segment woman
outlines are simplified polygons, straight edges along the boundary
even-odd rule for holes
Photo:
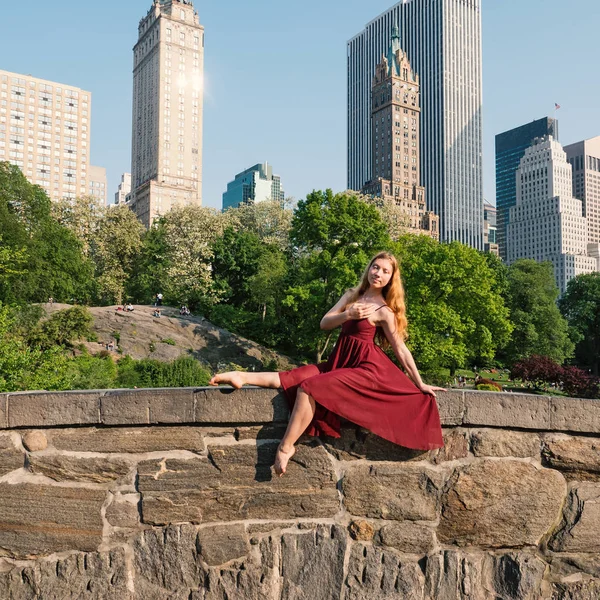
[[[441,427],[434,393],[442,388],[427,385],[422,381],[412,356],[405,344],[407,324],[405,313],[404,293],[396,258],[388,252],[381,252],[370,261],[358,286],[347,291],[337,303],[321,320],[321,329],[330,330],[342,325],[342,332],[328,361],[317,365],[306,365],[287,372],[275,373],[230,372],[217,375],[211,379],[210,384],[228,383],[237,389],[246,384],[283,389],[293,409],[287,429],[277,451],[274,468],[280,476],[286,472],[287,464],[295,452],[294,444],[302,434],[340,437],[340,416],[364,427],[383,438],[409,448],[429,450],[443,446]],[[390,359],[375,342],[384,348],[391,347],[410,380]]]

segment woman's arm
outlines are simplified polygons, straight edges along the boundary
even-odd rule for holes
[[[396,357],[418,389],[425,393],[435,396],[435,391],[447,391],[443,388],[429,385],[423,382],[411,352],[396,331],[396,326],[395,317],[392,311],[383,309],[383,312],[381,325],[387,339],[390,343]]]
[[[329,330],[334,329],[349,320],[366,318],[373,314],[375,307],[372,305],[368,305],[358,302],[356,302],[348,306],[348,302],[352,296],[352,291],[348,290],[340,299],[326,314],[322,319],[320,323],[320,328],[324,330]]]

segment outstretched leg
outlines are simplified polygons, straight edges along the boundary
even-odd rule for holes
[[[267,388],[281,388],[280,375],[276,372],[267,372],[257,373],[238,371],[234,371],[215,375],[208,384],[215,386],[221,383],[229,384],[233,387],[237,389],[241,388],[245,384],[250,385],[254,385]]]
[[[299,386],[294,406],[286,431],[278,448],[275,459],[274,468],[275,472],[281,477],[287,470],[287,464],[294,454],[295,450],[294,444],[304,432],[314,417],[316,407],[314,399],[310,396]]]

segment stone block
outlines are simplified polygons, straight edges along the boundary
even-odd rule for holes
[[[495,555],[475,551],[467,552],[452,550],[444,550],[438,554],[429,556],[426,563],[426,598],[440,600],[541,600],[540,590],[546,567],[545,563],[534,554],[522,552],[513,552],[505,554]]]
[[[101,402],[101,415],[102,423],[108,425],[127,425],[165,423],[194,423],[194,388],[160,389],[115,390],[106,393]]]
[[[197,547],[197,528],[190,525],[181,525],[158,529],[145,530],[133,539],[132,543],[133,551],[133,579],[137,600],[155,600],[170,598],[188,598],[191,590],[197,590],[204,587],[206,579],[206,572],[199,555]]]
[[[592,399],[578,399],[559,397],[552,397],[550,400],[550,425],[549,429],[556,431],[560,431],[584,433],[600,433],[600,401]]]
[[[537,545],[544,534],[557,522],[567,489],[565,479],[556,471],[538,468],[529,463],[507,460],[481,460],[466,466],[457,468],[450,479],[442,498],[442,512],[437,534],[440,542],[462,546],[477,546],[485,548],[494,548]]]
[[[138,466],[139,480],[138,484],[142,497],[143,522],[158,525],[173,522],[190,521],[196,523],[216,521],[234,521],[246,519],[280,519],[333,517],[339,510],[339,499],[336,487],[337,480],[327,453],[319,446],[299,444],[285,477],[273,477],[271,469],[278,443],[267,442],[257,445],[210,445],[208,457],[188,460],[143,461]]]
[[[449,390],[446,392],[436,392],[436,398],[441,422],[443,426],[456,426],[462,424],[465,410],[465,392],[457,390]]]
[[[587,553],[600,553],[600,483],[581,483],[571,488],[564,510],[562,522],[557,532],[549,542],[549,546],[554,552]]]
[[[13,471],[24,467],[25,461],[25,457],[24,453],[16,448],[9,433],[5,435],[0,435],[0,477],[1,477]]]
[[[544,437],[542,451],[542,457],[546,466],[563,471],[567,479],[584,480],[600,480],[600,438],[584,437],[569,437],[558,434],[550,434]]]
[[[438,472],[423,466],[417,465],[392,463],[372,465],[362,464],[350,465],[342,482],[344,503],[349,513],[355,516],[396,520],[435,520],[438,515],[438,504],[442,486],[444,482],[444,476]]]
[[[231,525],[225,525],[211,526],[203,528],[198,531],[198,540],[197,544],[202,559],[210,566],[219,566],[236,559],[242,559],[249,553],[249,543],[244,524],[233,524]]]
[[[184,450],[199,453],[205,450],[203,432],[201,428],[194,426],[170,426],[168,427],[138,427],[61,429],[49,431],[48,435],[53,446],[59,450],[82,452],[117,453],[143,453],[163,451]]]
[[[4,429],[8,427],[7,412],[7,398],[8,398],[7,394],[0,394],[0,429]]]
[[[47,555],[55,552],[72,551],[93,551],[98,548],[102,540],[103,525],[100,511],[106,498],[106,492],[102,490],[29,484],[0,484],[0,554],[16,558],[26,558],[33,555]]]
[[[417,560],[400,557],[395,552],[370,545],[355,543],[352,547],[349,560],[342,598],[346,600],[403,600],[420,598],[424,597],[425,578]],[[330,598],[337,598],[341,596],[332,594]],[[437,599],[442,600],[442,597],[432,596]]]
[[[113,600],[133,600],[133,596],[127,587],[127,571],[124,550],[119,549],[104,553],[80,553],[56,560],[35,562],[31,566],[14,568],[8,572],[0,573],[0,598],[8,600],[76,600],[92,599]]]
[[[550,397],[527,394],[482,392],[478,391],[466,391],[465,396],[465,413],[463,421],[464,425],[501,427],[548,430],[550,426]]]
[[[196,390],[196,406],[195,421],[199,423],[232,423],[241,424],[281,422],[287,422],[289,414],[289,409],[287,401],[283,395],[275,390],[269,389],[246,387],[236,390],[229,387],[219,387]]]
[[[350,535],[354,540],[359,541],[372,541],[374,537],[375,533],[373,525],[367,521],[363,520],[355,520],[350,523],[348,528]]]
[[[105,516],[110,525],[114,527],[127,528],[134,528],[138,527],[140,519],[139,512],[139,496],[135,494],[124,496],[116,495],[111,503],[106,510]]]
[[[25,448],[30,452],[35,452],[42,451],[46,449],[48,444],[46,435],[43,431],[35,430],[24,433],[22,437],[22,443]]]
[[[554,585],[551,600],[598,600],[600,597],[600,579],[587,579],[589,580],[565,583],[559,583]]]
[[[478,457],[505,457],[524,458],[533,457],[539,459],[541,443],[539,435],[535,433],[495,429],[480,429],[471,431],[471,448],[474,455]]]
[[[408,521],[398,523],[393,523],[383,526],[379,532],[379,540],[382,545],[394,548],[404,553],[411,554],[420,554],[425,555],[431,552],[434,548],[436,543],[435,538],[435,533],[434,528]]]
[[[100,399],[104,393],[103,391],[70,391],[68,392],[36,392],[12,393],[8,395],[8,424],[10,428],[25,427],[47,427],[67,425],[79,425],[96,424],[100,422]]]
[[[297,534],[284,534],[281,539],[281,565],[282,581],[281,598],[289,600],[293,599],[304,600],[331,600],[339,597],[344,579],[344,558],[348,541],[345,528],[337,525],[331,526],[320,526],[311,531]]]
[[[32,473],[40,474],[59,482],[68,481],[75,481],[85,483],[95,483],[99,484],[117,482],[123,483],[133,468],[133,463],[127,460],[97,457],[79,457],[55,454],[31,454],[29,458],[29,466]]]
[[[267,424],[258,426],[242,427],[236,427],[234,435],[236,440],[246,440],[250,439],[255,440],[281,440],[287,428],[287,423],[276,423],[274,424]]]
[[[457,460],[465,458],[469,455],[469,444],[467,431],[459,428],[443,429],[443,435],[444,445],[442,448],[434,450],[428,452],[428,457],[429,461],[435,464],[441,464],[445,462]]]

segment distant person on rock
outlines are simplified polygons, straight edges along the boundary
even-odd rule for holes
[[[49,297],[48,302],[51,307],[52,305],[53,307],[54,301],[53,297]]]
[[[156,296],[156,306],[162,306],[163,296],[163,294],[161,293],[157,293]]]
[[[215,375],[209,384],[227,383],[238,389],[246,384],[272,388],[282,388],[292,409],[290,421],[276,454],[274,470],[280,476],[286,472],[288,462],[295,453],[294,445],[302,434],[340,437],[340,417],[366,428],[383,438],[408,448],[428,450],[443,447],[443,442],[439,415],[434,393],[445,389],[428,385],[422,381],[412,356],[405,344],[407,326],[403,288],[397,259],[386,251],[376,255],[369,263],[358,286],[347,291],[321,320],[321,329],[329,330],[342,326],[340,337],[327,362],[316,365],[307,365],[286,372],[264,373],[232,372]],[[389,359],[382,348],[391,347],[397,359],[407,372],[409,377]]]

